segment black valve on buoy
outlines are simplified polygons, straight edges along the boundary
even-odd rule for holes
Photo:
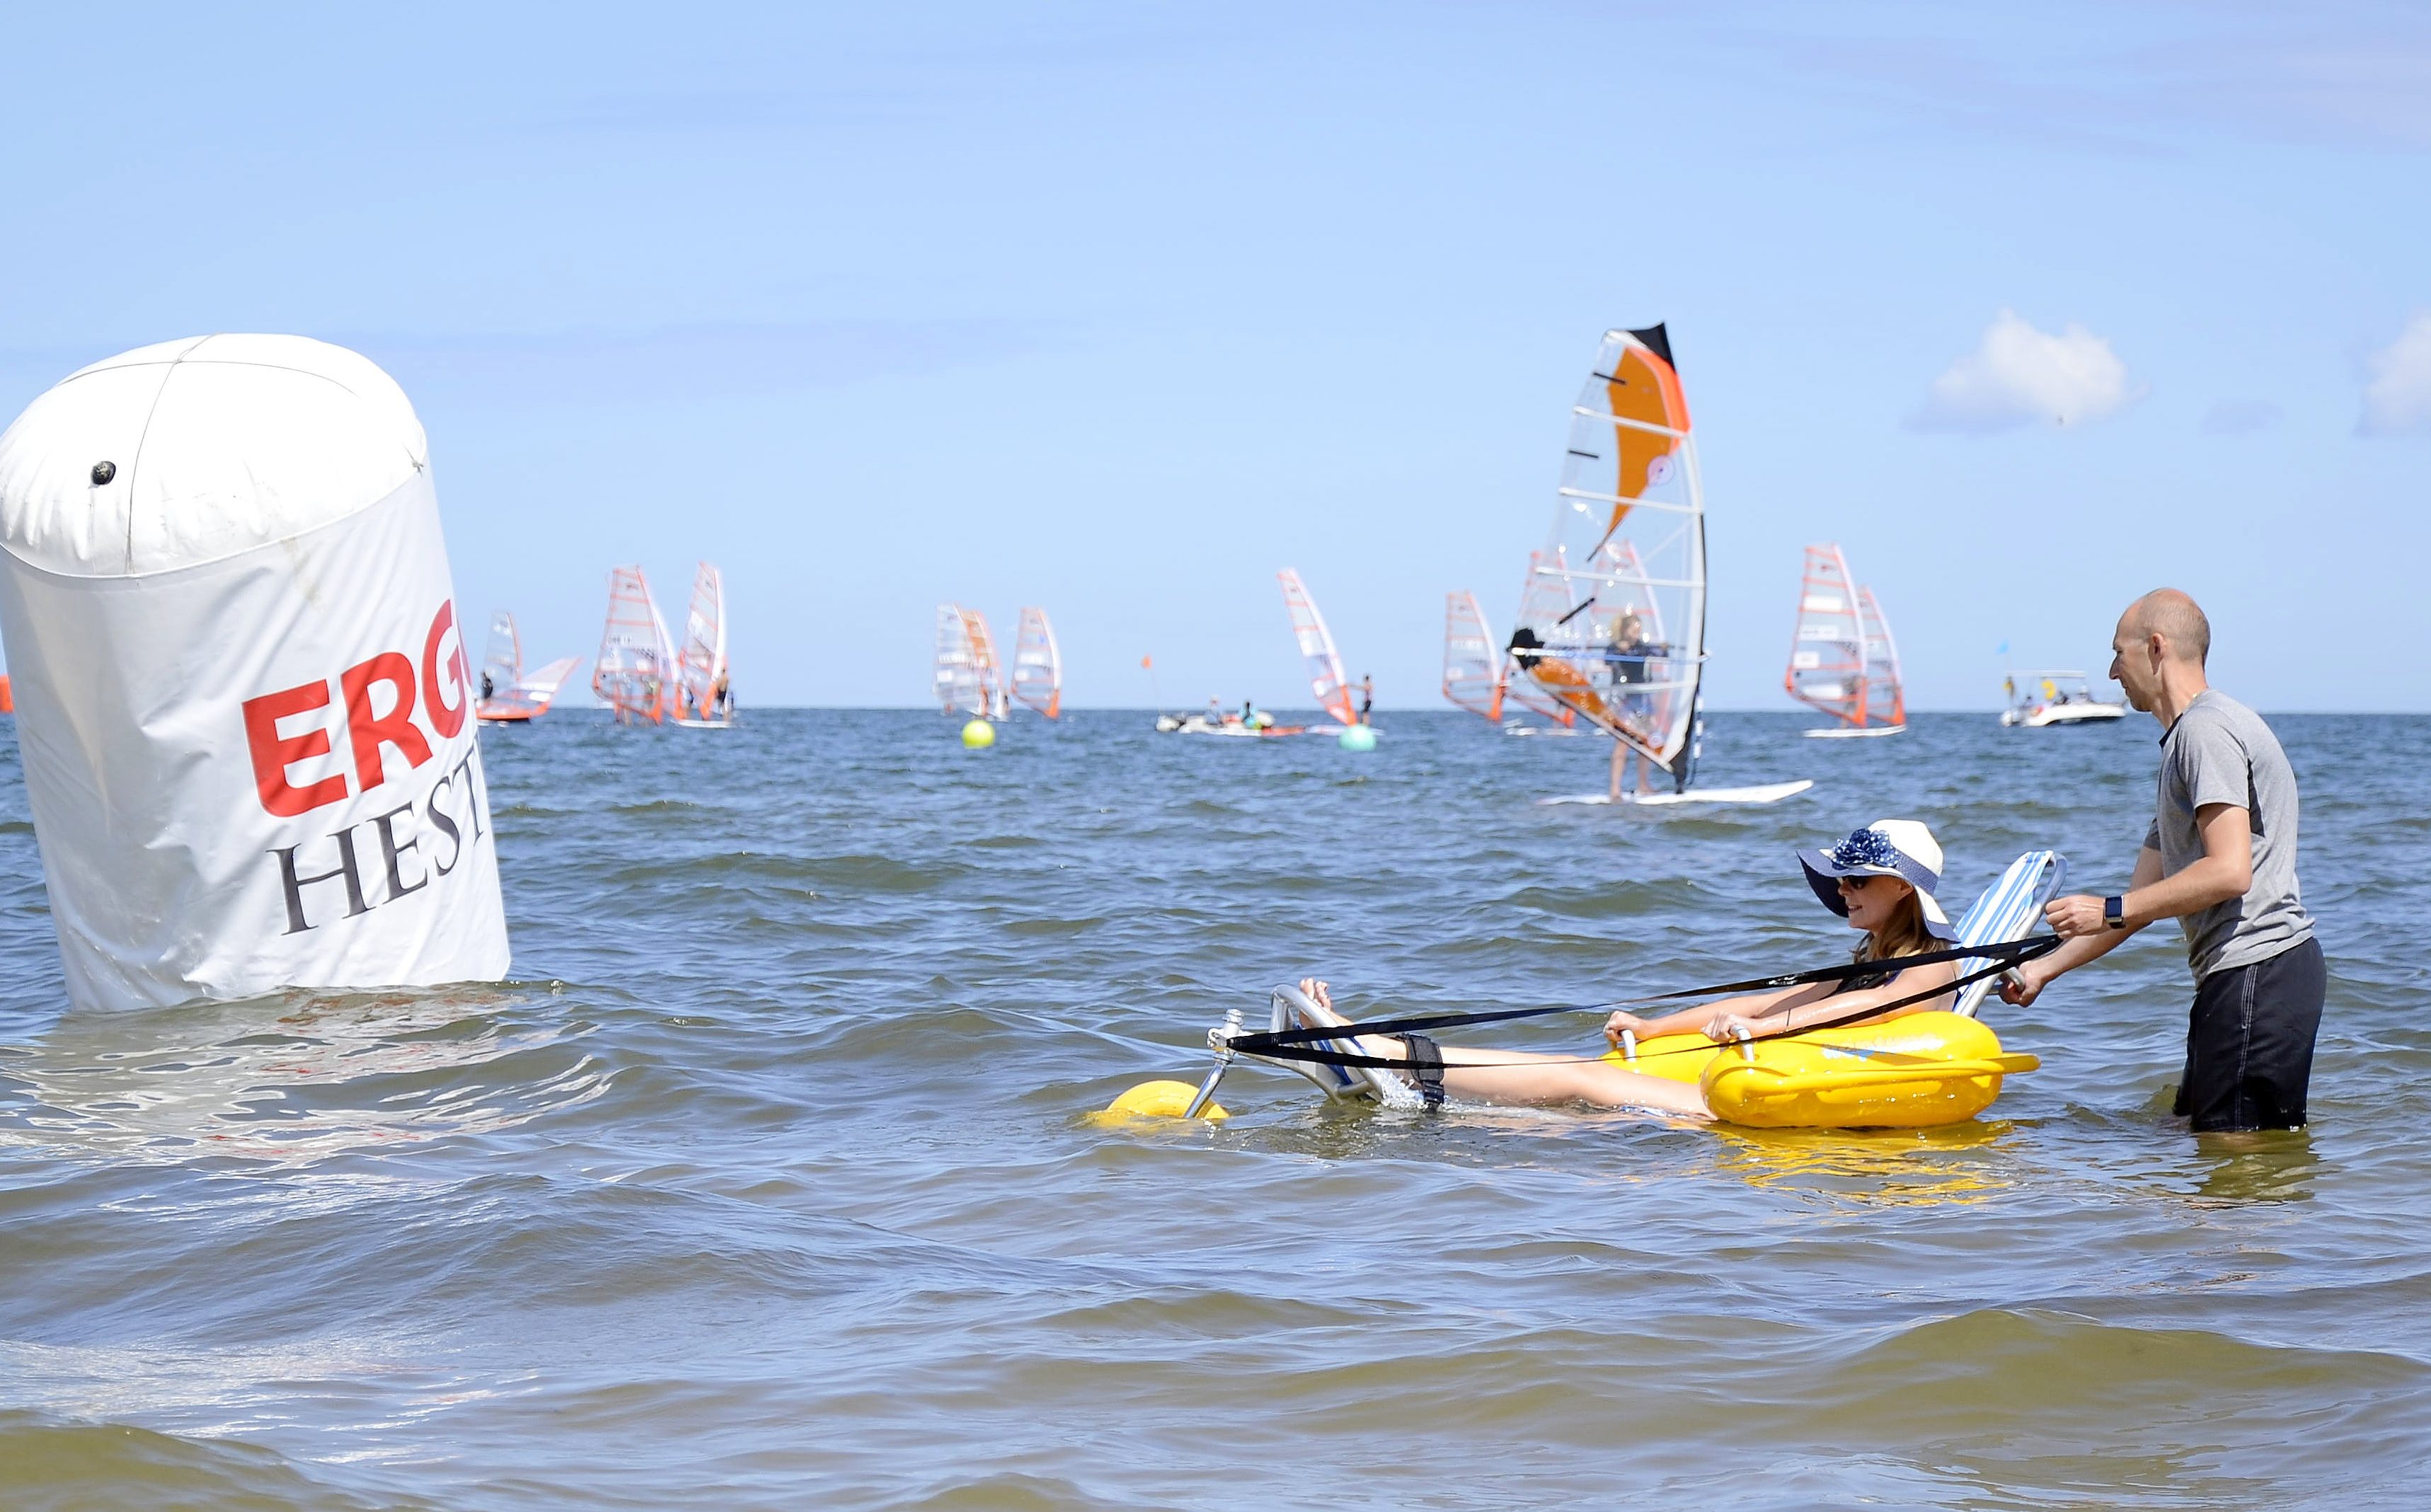
[[[107,459],[94,463],[91,471],[92,483],[96,486],[108,485],[114,478],[116,470],[113,462]]]

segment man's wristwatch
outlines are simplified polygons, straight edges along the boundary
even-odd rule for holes
[[[2127,921],[2124,915],[2124,895],[2113,895],[2105,898],[2103,905],[2104,918],[2107,927],[2114,930],[2127,928]]]

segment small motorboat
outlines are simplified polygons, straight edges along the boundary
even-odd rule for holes
[[[2003,685],[2008,703],[1999,718],[2002,726],[2036,728],[2110,723],[2123,718],[2128,711],[2125,705],[2098,698],[2092,690],[2088,675],[2081,671],[2039,671],[2008,673]]]

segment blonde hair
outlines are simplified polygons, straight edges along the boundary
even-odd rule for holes
[[[1857,962],[1890,959],[1927,953],[1944,948],[1944,943],[1930,933],[1926,926],[1920,893],[1911,883],[1903,904],[1897,906],[1891,923],[1879,935],[1869,931],[1854,951],[1853,959]],[[1887,947],[1877,953],[1878,939]]]

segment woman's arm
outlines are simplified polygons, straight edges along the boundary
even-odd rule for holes
[[[1946,1006],[1949,986],[1957,976],[1956,962],[1938,962],[1931,965],[1904,969],[1884,985],[1816,999],[1804,1004],[1786,1005],[1782,1011],[1752,1018],[1733,1010],[1729,1001],[1717,1005],[1701,1030],[1718,1043],[1734,1039],[1742,1028],[1753,1038],[1787,1034],[1816,1027],[1886,1022]],[[1943,989],[1919,1002],[1902,1001],[1936,988]]]
[[[1831,984],[1825,983],[1737,996],[1680,1010],[1650,1020],[1624,1012],[1612,1013],[1605,1027],[1607,1038],[1617,1045],[1624,1029],[1643,1039],[1664,1035],[1700,1033],[1714,1020],[1718,1011],[1727,1011],[1753,1021],[1787,1012],[1828,996]]]

